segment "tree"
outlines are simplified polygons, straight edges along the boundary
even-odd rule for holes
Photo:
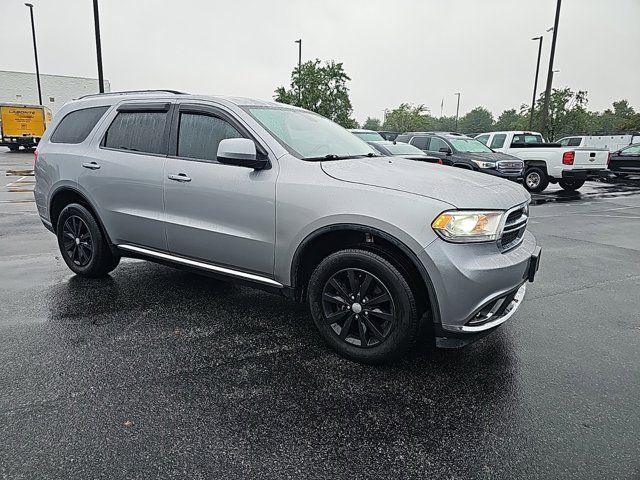
[[[433,130],[435,125],[435,119],[428,114],[428,109],[423,105],[414,106],[407,103],[403,103],[397,108],[389,112],[386,117],[383,127],[385,130],[403,132],[426,131]]]
[[[370,130],[377,131],[381,130],[382,125],[380,119],[368,117],[367,118],[362,127],[364,129]]]
[[[446,117],[448,116],[442,116],[442,117],[435,119],[435,123],[434,130],[439,131],[447,132],[451,132],[455,131],[456,127],[456,123],[455,116]]]
[[[492,131],[494,122],[492,113],[484,107],[478,106],[459,119],[459,131],[463,133],[478,133]]]
[[[519,113],[514,109],[510,109],[502,112],[495,123],[494,128],[497,131],[520,130],[527,129],[529,124],[529,117],[521,112]]]
[[[289,90],[282,86],[278,87],[275,91],[274,99],[278,102],[298,106],[317,113],[338,123],[346,128],[354,128],[358,125],[351,117],[353,109],[350,101],[347,83],[350,79],[343,69],[343,64],[330,61],[321,66],[321,60],[317,59],[302,64],[300,68],[296,67],[292,72],[290,88]]]

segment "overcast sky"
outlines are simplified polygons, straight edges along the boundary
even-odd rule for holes
[[[505,108],[517,107],[531,100],[538,44],[529,38],[545,33],[539,90],[545,87],[551,36],[546,30],[553,25],[556,0],[235,0],[231,1],[201,0],[100,0],[104,71],[114,90],[149,88],[173,88],[195,93],[271,98],[277,85],[289,84],[290,74],[297,61],[297,38],[303,38],[303,61],[314,58],[341,61],[352,80],[350,86],[355,118],[361,122],[368,116],[382,117],[385,108],[393,108],[402,102],[423,103],[437,116],[444,97],[444,115],[455,114],[455,92],[462,92],[461,113],[483,104],[497,116]],[[601,110],[619,98],[626,98],[640,111],[640,0],[563,0],[555,65],[554,85],[589,91],[590,109]],[[91,0],[31,0],[34,4],[41,73],[97,77]],[[0,70],[34,71],[28,11],[21,0],[0,0]]]

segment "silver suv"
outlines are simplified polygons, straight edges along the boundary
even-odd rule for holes
[[[495,177],[396,157],[382,157],[366,143],[334,123],[314,113],[286,105],[242,98],[196,96],[165,91],[93,95],[65,105],[39,143],[35,164],[37,209],[45,226],[56,234],[63,259],[74,273],[85,276],[104,276],[116,267],[121,257],[138,257],[254,285],[309,304],[314,321],[325,341],[345,357],[368,363],[385,362],[408,351],[425,337],[441,346],[460,346],[489,332],[510,318],[522,302],[527,281],[533,281],[541,253],[532,234],[527,231],[529,195],[521,186]]]

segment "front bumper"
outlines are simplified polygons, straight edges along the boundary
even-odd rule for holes
[[[510,318],[520,306],[526,290],[525,283],[533,280],[539,265],[540,249],[536,244],[535,238],[528,230],[518,246],[506,252],[501,252],[495,243],[469,244],[454,244],[439,240],[432,243],[421,253],[420,258],[431,278],[438,305],[439,315],[435,328],[437,337],[468,338],[477,334],[490,331]]]
[[[495,169],[489,168],[491,169],[482,169],[477,171],[485,173],[501,178],[521,183],[523,182],[523,171],[516,173],[509,173],[501,172]]]
[[[40,137],[22,136],[17,136],[7,137],[9,136],[0,138],[0,145],[5,146],[36,146],[40,140]]]

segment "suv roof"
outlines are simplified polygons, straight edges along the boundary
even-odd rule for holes
[[[228,102],[240,106],[271,106],[275,107],[296,109],[300,108],[291,105],[270,101],[252,98],[228,96],[206,95],[191,94],[175,90],[134,90],[132,91],[108,92],[87,95],[80,97],[72,102],[93,101],[103,99],[111,101],[108,103],[115,103],[125,98],[128,100],[149,100],[150,98],[157,99],[172,99],[178,97],[182,99],[205,100],[223,102]]]
[[[457,132],[444,132],[434,131],[431,131],[427,132],[408,132],[403,135],[417,136],[434,135],[435,135],[447,137],[466,137],[467,135]]]

